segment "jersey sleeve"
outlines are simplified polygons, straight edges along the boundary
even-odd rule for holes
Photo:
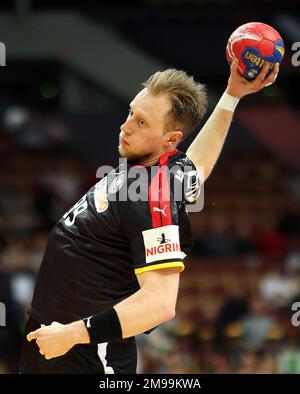
[[[193,162],[186,156],[182,160],[178,160],[175,165],[172,166],[172,170],[171,176],[174,181],[170,183],[173,185],[173,194],[176,201],[181,201],[187,204],[195,204],[197,200],[200,195],[201,190],[201,186],[200,181],[197,170]]]
[[[148,191],[149,198],[144,201],[129,201],[123,202],[121,208],[122,212],[120,212],[122,228],[129,240],[135,273],[138,274],[148,271],[166,268],[179,267],[181,272],[184,268],[183,259],[185,255],[181,250],[180,237],[180,213],[178,209],[178,205],[174,199],[171,187],[164,170],[158,169],[157,173],[152,179]]]

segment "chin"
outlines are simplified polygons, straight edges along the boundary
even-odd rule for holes
[[[120,157],[124,158],[128,158],[130,155],[130,153],[126,151],[122,145],[120,144],[118,147],[118,149]]]
[[[134,165],[138,164],[148,158],[149,155],[148,154],[146,155],[138,154],[126,151],[124,149],[122,145],[119,145],[118,149],[120,157],[122,158],[126,158],[130,163]]]
[[[119,146],[118,148],[119,154],[121,158],[125,158],[129,160],[130,160],[132,155],[131,156],[130,152],[125,151],[122,146]]]

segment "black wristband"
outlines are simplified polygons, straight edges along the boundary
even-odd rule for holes
[[[122,339],[122,331],[119,319],[115,309],[112,307],[104,310],[83,320],[89,334],[91,344],[95,344],[109,342],[115,340]]]

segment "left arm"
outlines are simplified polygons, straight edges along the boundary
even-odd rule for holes
[[[204,181],[208,178],[220,154],[230,127],[233,116],[233,112],[224,109],[218,106],[217,105],[209,118],[186,152],[186,155],[192,160],[196,167],[203,167],[204,173]]]
[[[142,273],[136,276],[141,287],[138,291],[114,306],[114,310],[117,316],[117,323],[121,329],[120,338],[127,338],[144,332],[174,317],[179,283],[179,273],[177,268],[171,269],[160,269]],[[71,348],[77,344],[87,344],[95,341],[91,341],[89,333],[83,320],[67,324],[62,324],[55,322],[48,326],[43,326],[27,335],[28,342],[35,339],[41,353],[47,359],[63,355],[68,352]],[[103,311],[98,314],[94,315],[98,321],[92,330],[97,331],[102,335],[102,340],[96,341],[100,343],[109,341],[113,335],[114,325],[111,331],[109,325],[114,323],[107,320],[107,316],[103,321]],[[103,339],[102,331],[105,331],[105,339]]]
[[[268,69],[267,62],[258,76],[252,81],[248,81],[238,73],[238,63],[233,62],[231,66],[231,72],[227,87],[224,93],[230,96],[225,98],[232,103],[231,109],[224,109],[221,99],[215,108],[211,115],[186,152],[187,156],[192,160],[195,165],[204,168],[204,180],[206,180],[212,171],[215,164],[219,156],[226,138],[233,117],[234,107],[243,96],[257,92],[275,81],[280,67],[277,63],[271,74],[265,79]]]

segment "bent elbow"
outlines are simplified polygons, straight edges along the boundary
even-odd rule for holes
[[[176,313],[175,309],[174,309],[170,311],[168,315],[168,317],[166,321],[172,320],[176,315]]]
[[[164,318],[163,317],[164,322],[166,322],[174,318],[176,314],[176,312],[175,305],[165,305],[164,312],[163,314]]]

